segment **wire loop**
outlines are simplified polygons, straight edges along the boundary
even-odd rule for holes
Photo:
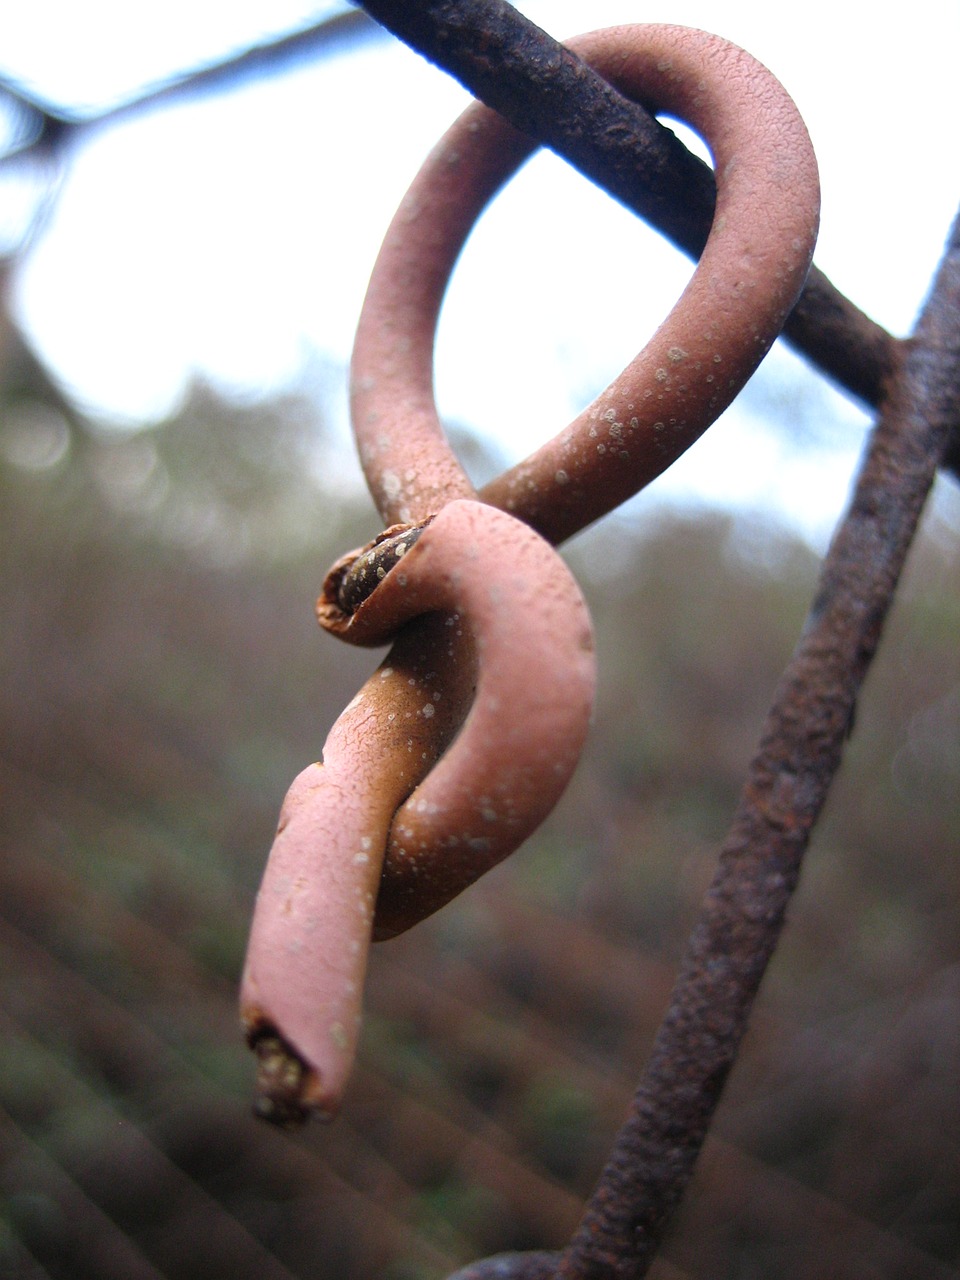
[[[581,37],[570,45],[622,91],[685,120],[704,135],[715,158],[718,194],[714,224],[694,276],[658,332],[618,379],[553,440],[476,494],[441,430],[431,387],[434,334],[444,289],[466,235],[489,198],[535,146],[487,108],[474,106],[454,125],[425,164],[391,224],[371,278],[354,346],[351,395],[354,429],[367,481],[387,529],[371,546],[339,560],[328,576],[317,608],[321,626],[353,644],[376,645],[394,639],[390,654],[331,729],[322,758],[297,777],[286,799],[255,912],[240,1002],[249,1039],[261,1048],[263,1111],[283,1121],[310,1107],[325,1114],[336,1110],[355,1050],[367,949],[372,937],[391,937],[440,907],[526,839],[562,795],[586,737],[594,687],[593,641],[586,607],[571,574],[551,547],[622,502],[667,467],[729,404],[769,349],[801,291],[812,257],[820,208],[816,164],[802,121],[780,84],[749,55],[714,36],[678,27],[620,27]]]
[[[749,54],[716,36],[676,26],[624,26],[597,31],[571,40],[568,45],[625,94],[691,125],[706,141],[716,162],[717,202],[713,224],[699,264],[677,303],[643,350],[608,388],[552,440],[481,490],[481,498],[518,516],[556,544],[622,503],[666,469],[728,406],[773,344],[801,290],[810,266],[819,222],[819,186],[814,152],[797,109],[777,79]],[[467,480],[443,433],[433,395],[433,344],[443,295],[464,242],[486,204],[537,145],[479,103],[468,109],[440,141],[413,182],[387,232],[370,281],[355,341],[351,374],[352,418],[367,482],[384,522],[418,521],[452,496],[467,496]]]

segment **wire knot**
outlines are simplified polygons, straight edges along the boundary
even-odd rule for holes
[[[578,38],[571,46],[623,92],[686,121],[703,134],[713,151],[718,184],[715,222],[693,278],[664,324],[618,379],[553,440],[476,494],[447,442],[432,399],[434,334],[446,281],[477,215],[535,145],[486,108],[475,106],[447,134],[419,174],[385,238],[368,288],[353,353],[351,409],[361,460],[386,531],[369,546],[338,561],[327,577],[317,610],[321,625],[349,643],[372,646],[393,642],[389,655],[338,719],[324,745],[322,762],[305,768],[287,793],[255,911],[241,995],[242,1015],[250,1042],[260,1049],[264,1111],[282,1121],[309,1108],[329,1115],[336,1109],[354,1054],[369,941],[397,934],[440,907],[523,842],[554,806],[575,766],[588,729],[595,678],[591,627],[580,590],[552,546],[618,505],[670,465],[724,410],[764,357],[800,293],[812,258],[820,207],[816,166],[804,125],[780,84],[746,53],[715,37],[681,27],[616,27]]]

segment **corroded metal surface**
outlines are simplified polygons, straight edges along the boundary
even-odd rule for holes
[[[831,548],[803,637],[781,683],[647,1072],[577,1234],[562,1254],[503,1255],[470,1265],[456,1280],[518,1277],[623,1280],[644,1275],[687,1181],[744,1031],[754,997],[776,943],[805,849],[852,725],[857,694],[872,658],[904,558],[937,467],[949,456],[960,413],[960,235],[955,231],[932,298],[909,345],[896,343],[814,272],[787,329],[824,369],[867,400],[884,405],[848,514]],[[355,426],[370,484],[385,521],[419,522],[451,507],[473,507],[473,494],[437,423],[431,388],[433,328],[448,273],[477,212],[533,144],[478,107],[442,141],[389,232],[360,327],[354,365]],[[642,353],[619,382],[560,437],[481,494],[558,541],[617,503],[675,455],[657,443],[657,425],[678,427],[677,452],[737,390],[705,381],[720,330],[734,333],[741,346],[716,361],[743,381],[784,321],[805,274],[815,221],[810,205],[790,243],[756,259],[754,242],[720,237],[703,256],[721,269],[719,321],[696,289],[684,322],[647,359]],[[366,8],[463,78],[519,126],[566,152],[630,203],[638,205],[688,249],[700,251],[713,208],[709,179],[669,143],[645,114],[499,0],[409,4],[375,0]],[[735,218],[724,185],[734,154],[739,168],[749,137],[730,143],[716,127],[726,100],[706,92],[712,57],[735,89],[744,81],[763,98],[783,91],[739,51],[691,32],[621,30],[616,51],[596,34],[579,47],[619,87],[690,118],[705,131],[719,163],[721,227]],[[386,614],[416,619],[391,592],[411,550],[399,530],[400,556],[355,570],[356,596],[329,588],[320,602],[325,623],[365,643],[363,613],[380,595]],[[339,939],[351,947],[371,928],[373,894],[388,902],[387,885],[402,863],[390,815],[402,800],[390,797],[384,881],[364,880],[362,922]],[[471,703],[473,667],[457,688],[458,710],[425,737],[423,784]],[[397,645],[423,632],[439,658],[449,612],[407,622]],[[401,928],[422,912],[414,873],[403,890]],[[759,225],[774,224],[789,183],[776,178]],[[746,303],[764,293],[764,261],[774,274],[763,322],[756,323]],[[282,1084],[297,1075],[267,1041],[269,1075]],[[749,134],[755,110],[741,101],[728,124]],[[635,406],[668,391],[661,413],[642,420]],[[768,151],[802,135],[791,127],[760,149]],[[328,581],[340,586],[352,573],[348,557]],[[643,39],[675,41],[650,59]],[[632,51],[638,79],[620,78]],[[611,159],[624,139],[631,166]],[[443,819],[424,846],[442,844]]]

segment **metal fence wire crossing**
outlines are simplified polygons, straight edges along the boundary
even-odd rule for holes
[[[363,6],[384,25],[463,80],[479,99],[439,142],[414,181],[382,243],[359,322],[351,367],[352,422],[364,474],[385,530],[374,542],[336,562],[316,607],[322,627],[350,644],[393,647],[331,729],[321,758],[298,775],[286,798],[255,909],[241,991],[243,1027],[258,1059],[258,1109],[281,1124],[336,1113],[355,1053],[369,944],[402,932],[445,904],[522,843],[553,807],[575,768],[590,722],[595,676],[592,629],[583,596],[555,547],[645,487],[701,435],[734,399],[781,333],[825,372],[879,411],[847,511],[836,531],[802,635],[781,679],[646,1070],[579,1228],[565,1249],[490,1258],[458,1272],[459,1280],[514,1277],[618,1278],[644,1276],[691,1175],[781,929],[808,842],[852,728],[856,701],[937,468],[960,460],[960,222],[954,228],[922,315],[910,340],[898,341],[870,321],[811,266],[819,216],[818,170],[807,132],[785,88],[749,54],[717,36],[674,26],[623,26],[590,33],[561,48],[503,3],[402,3],[373,0]],[[530,456],[476,492],[445,438],[433,398],[433,348],[440,305],[454,264],[485,205],[538,143],[546,141],[699,258],[691,281],[650,342],[598,398]],[[709,145],[717,181],[650,117],[661,110],[687,122]]]

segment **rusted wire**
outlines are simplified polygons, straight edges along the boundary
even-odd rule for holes
[[[815,273],[787,329],[795,344],[845,387],[875,406],[893,386],[874,431],[851,506],[835,537],[801,643],[782,680],[700,920],[688,946],[674,996],[631,1111],[575,1237],[563,1254],[512,1255],[478,1262],[458,1273],[456,1280],[568,1277],[578,1280],[624,1280],[645,1275],[671,1213],[682,1195],[744,1032],[757,989],[776,944],[809,838],[842,755],[857,700],[927,494],[960,420],[960,233],[955,225],[936,285],[894,380],[899,346]],[[629,104],[613,103],[609,92],[509,7],[498,3],[396,5],[375,0],[366,7],[378,18],[461,78],[477,95],[590,172],[567,140],[600,134],[600,142],[629,137],[632,171],[643,170],[642,184],[662,182],[684,209],[699,208],[706,224],[711,207],[692,163],[679,159],[671,141],[647,133],[647,147],[663,159],[662,167],[637,162],[635,127],[610,128],[615,114],[642,115]],[[601,160],[602,183],[636,208],[636,203]],[[661,227],[686,248],[695,248],[671,222],[669,199]],[[592,116],[583,98],[608,104]]]
[[[577,46],[630,92],[651,99],[697,128],[711,145],[721,172],[716,221],[693,279],[656,334],[610,388],[558,435],[477,497],[442,431],[432,396],[432,353],[439,302],[463,239],[493,188],[505,179],[530,143],[487,107],[468,110],[434,149],[397,213],[378,256],[359,322],[352,364],[352,421],[370,490],[389,529],[368,552],[341,559],[330,573],[317,609],[319,622],[342,639],[369,645],[397,636],[388,659],[338,719],[324,745],[323,760],[301,772],[287,795],[255,909],[241,992],[242,1021],[261,1062],[262,1115],[287,1123],[311,1109],[330,1115],[337,1107],[354,1053],[367,951],[372,937],[392,936],[436,910],[521,844],[553,807],[575,765],[587,727],[593,683],[592,643],[585,608],[567,568],[549,547],[617,505],[664,469],[705,430],[745,383],[773,342],[803,285],[815,243],[819,211],[817,166],[803,122],[782,86],[754,58],[720,38],[677,26],[615,27],[581,36]],[[447,637],[426,615],[446,613]]]
[[[641,97],[693,127],[709,144],[720,173],[716,218],[693,277],[646,346],[599,396],[541,448],[483,487],[483,500],[512,513],[557,544],[613,509],[660,474],[710,426],[738,393],[781,331],[808,274],[819,220],[819,189],[815,158],[804,124],[784,88],[753,57],[718,37],[672,25],[611,27],[573,38],[571,47],[631,97]],[[465,478],[443,432],[433,397],[433,349],[444,289],[464,242],[487,202],[527,157],[534,144],[491,109],[478,104],[463,114],[436,145],[411,186],[388,229],[373,271],[357,330],[351,368],[351,406],[354,429],[368,485],[384,520],[416,521]]]
[[[502,0],[363,0],[363,7],[387,29],[460,81],[469,91],[525,133],[547,146],[664,234],[687,255],[698,259],[712,222],[715,190],[710,170],[639,105],[625,98],[576,56]],[[804,291],[784,329],[784,338],[835,382],[873,409],[881,405],[885,384],[897,362],[897,340],[854,305],[814,265]],[[954,430],[943,464],[960,477],[960,430]]]
[[[243,51],[145,87],[129,98],[98,110],[78,111],[41,99],[26,84],[0,73],[0,101],[7,100],[20,118],[17,133],[7,146],[0,146],[0,172],[20,161],[56,157],[93,130],[123,122],[132,116],[184,98],[216,92],[257,76],[277,74],[297,62],[337,48],[342,43],[383,36],[363,12],[349,11],[331,15],[301,29],[246,47]]]
[[[903,564],[936,471],[946,457],[960,411],[960,221],[958,217],[929,302],[910,342],[898,344],[820,279],[809,292],[799,327],[802,340],[817,349],[805,329],[832,318],[830,350],[813,357],[865,399],[883,404],[850,505],[823,566],[819,588],[800,642],[778,689],[712,884],[686,951],[672,1000],[630,1111],[577,1232],[565,1251],[489,1258],[461,1270],[453,1280],[546,1280],[640,1280],[653,1260],[666,1225],[686,1186],[744,1032],[759,984],[774,951],[807,845],[841,758],[862,683],[872,660]],[[389,9],[408,38],[427,29],[456,60],[465,48],[481,82],[510,83],[512,23],[524,21],[504,4],[469,0],[465,3],[379,4],[366,5],[377,16]],[[402,516],[403,484],[408,484],[417,521],[432,513],[434,498],[417,490],[412,469],[398,489],[396,471],[377,497],[384,515]],[[581,77],[568,55],[548,43],[526,68],[564,95],[564,76]],[[398,572],[396,564],[383,570],[387,582]],[[480,14],[483,28],[468,25]]]
[[[931,293],[872,435],[848,511],[836,532],[798,648],[781,678],[715,877],[687,949],[674,993],[632,1108],[578,1232],[555,1273],[570,1280],[632,1280],[645,1274],[668,1218],[682,1194],[744,1032],[753,1000],[776,944],[811,833],[841,759],[862,683],[876,650],[899,576],[952,429],[960,419],[960,218],[958,214]]]

